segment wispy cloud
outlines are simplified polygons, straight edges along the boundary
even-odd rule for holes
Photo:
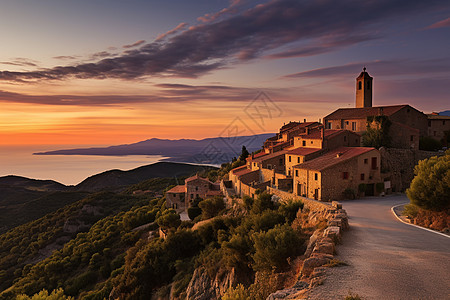
[[[38,65],[36,61],[30,59],[24,58],[22,58],[18,57],[20,58],[15,58],[10,61],[1,61],[0,64],[16,66],[31,67],[37,67]]]
[[[243,0],[231,0],[230,3],[229,7],[223,9],[218,12],[214,13],[209,13],[197,18],[197,20],[205,23],[209,22],[213,22],[226,15],[236,14],[238,12],[238,8],[242,7],[247,1]]]
[[[219,20],[193,26],[186,29],[184,23],[177,25],[179,33],[161,38],[135,49],[131,49],[118,56],[104,58],[94,63],[85,63],[69,66],[58,66],[53,68],[26,72],[14,72],[4,71],[0,72],[0,80],[19,81],[42,80],[58,80],[70,78],[109,78],[132,79],[149,76],[197,77],[209,72],[237,63],[263,57],[269,52],[285,47],[283,51],[268,57],[275,58],[308,55],[313,55],[313,51],[331,51],[373,38],[377,23],[400,20],[402,15],[409,15],[442,6],[448,7],[450,5],[438,0],[423,1],[415,0],[340,1],[338,6],[333,0],[311,1],[285,0],[273,0],[244,11],[228,14]],[[301,48],[288,48],[296,43],[301,43]]]
[[[125,48],[125,49],[137,47],[145,43],[147,41],[143,40],[138,40],[140,41],[136,41],[135,43],[124,45],[123,48]]]
[[[444,20],[442,20],[431,25],[426,28],[428,29],[432,29],[446,27],[450,27],[450,17]]]
[[[159,35],[156,39],[155,41],[159,41],[162,40],[168,36],[175,34],[182,30],[184,30],[187,26],[189,24],[185,23],[180,23],[174,28],[164,33]]]
[[[365,65],[368,69],[369,73],[373,74],[386,76],[413,75],[438,74],[441,73],[450,73],[450,57],[448,58],[421,60],[405,59],[358,62],[337,66],[315,69],[283,76],[283,78],[306,78],[329,77],[344,77],[353,76]]]
[[[59,55],[61,56],[57,56],[53,57],[53,59],[62,60],[75,60],[81,58],[81,56],[75,55]]]

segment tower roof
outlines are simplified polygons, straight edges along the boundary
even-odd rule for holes
[[[366,72],[366,68],[364,66],[363,70],[357,78],[358,79],[365,78],[372,79],[372,77]]]

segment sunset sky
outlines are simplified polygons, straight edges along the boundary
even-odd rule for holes
[[[56,144],[61,145],[104,145],[136,142],[150,138],[201,138],[219,136],[232,122],[239,122],[245,133],[275,132],[285,122],[304,119],[317,120],[340,107],[353,107],[355,80],[364,65],[374,80],[374,105],[409,104],[426,113],[450,109],[450,2],[439,0],[316,1],[172,0],[168,1],[132,0],[78,0],[2,0],[0,14],[0,145]],[[259,122],[252,112],[259,111]]]

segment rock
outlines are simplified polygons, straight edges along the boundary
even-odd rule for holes
[[[334,240],[333,241],[337,242],[340,241],[341,236],[340,235],[340,227],[335,226],[331,226],[327,228],[326,228],[323,235],[325,237],[329,237]]]
[[[307,257],[309,257],[313,251],[316,241],[321,234],[320,230],[316,230],[311,236],[308,243],[307,248],[304,254]]]
[[[335,252],[335,247],[334,243],[326,242],[317,242],[313,250],[313,253],[321,253],[333,255]]]
[[[336,208],[337,209],[342,209],[342,205],[341,203],[336,201],[332,201],[332,206]]]
[[[290,288],[277,291],[269,295],[266,299],[266,300],[287,299],[300,299],[300,297],[306,290],[309,286],[309,283],[308,283],[304,281],[298,281],[294,286]]]
[[[304,276],[308,276],[313,272],[314,268],[319,267],[329,262],[330,259],[323,257],[311,257],[307,259],[303,262],[303,264],[301,274]]]

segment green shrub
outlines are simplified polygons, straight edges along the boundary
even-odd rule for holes
[[[222,300],[246,300],[250,298],[249,292],[248,292],[242,284],[238,284],[235,288],[231,287],[228,289],[222,297]]]
[[[417,215],[419,211],[419,209],[416,205],[412,204],[408,204],[404,206],[404,209],[402,213],[404,215],[411,219],[414,219]]]
[[[410,188],[407,189],[406,193],[412,204],[416,205],[421,208],[439,211],[450,207],[450,150],[447,150],[443,156],[439,157],[435,156],[428,159],[422,160],[415,166],[414,170],[415,176],[411,183]]]
[[[189,207],[187,211],[188,213],[188,215],[191,220],[195,220],[195,218],[196,218],[202,214],[202,209],[196,206],[195,207],[193,206],[194,207]]]
[[[274,269],[279,271],[288,266],[288,258],[292,258],[301,254],[303,241],[295,231],[289,225],[277,225],[276,227],[265,232],[255,232],[251,237],[254,243],[255,251],[254,255],[252,257],[255,262],[253,266],[254,270],[259,271],[269,271]]]
[[[206,220],[207,219],[211,218],[218,215],[221,210],[225,209],[225,204],[222,196],[217,196],[217,197],[206,199],[200,202],[199,206],[202,211],[202,219]]]
[[[378,194],[379,193],[380,193],[384,191],[384,183],[382,182],[378,182],[380,183],[376,183],[375,188]]]
[[[361,194],[362,193],[366,192],[367,186],[365,183],[362,183],[358,185],[358,190]]]
[[[346,188],[343,193],[343,197],[346,199],[355,199],[355,194],[354,190],[350,188]]]
[[[303,209],[304,205],[302,201],[289,199],[288,201],[280,205],[279,209],[278,210],[285,218],[288,223],[292,223],[295,218],[296,218],[297,214],[298,211]]]

